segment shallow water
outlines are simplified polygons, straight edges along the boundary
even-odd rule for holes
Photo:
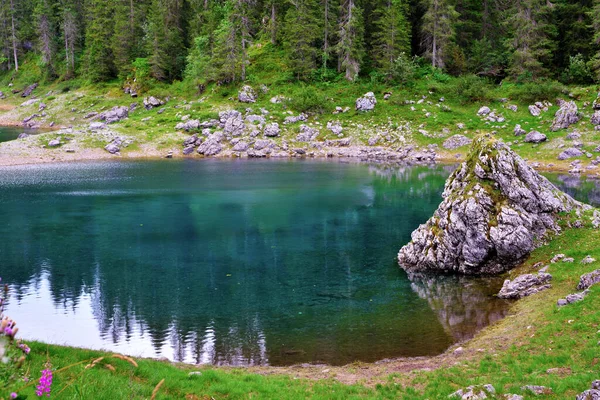
[[[184,362],[236,365],[286,365],[305,362],[339,364],[395,357],[439,354],[455,342],[471,337],[476,331],[506,314],[506,303],[493,297],[502,281],[447,277],[409,281],[394,259],[417,225],[426,221],[438,205],[449,167],[389,167],[333,162],[252,160],[190,160],[167,162],[93,162],[0,168],[0,274],[11,289],[6,313],[17,320],[23,337],[61,344],[118,351],[136,356],[163,357]]]
[[[20,127],[6,126],[0,126],[0,142],[4,142],[13,140],[17,139],[20,134],[23,133],[34,134],[39,133],[39,130],[35,130],[27,128]]]

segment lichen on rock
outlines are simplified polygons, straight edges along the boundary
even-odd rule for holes
[[[534,170],[505,144],[490,137],[483,136],[474,141],[470,157],[448,178],[443,195],[443,200],[431,219],[412,233],[412,241],[401,249],[398,256],[400,265],[408,271],[435,271],[468,274],[497,274],[509,270],[524,261],[531,251],[540,245],[550,232],[559,232],[558,214],[586,207],[558,189]]]

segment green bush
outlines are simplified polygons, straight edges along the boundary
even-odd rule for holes
[[[413,84],[416,77],[417,68],[418,68],[416,60],[412,58],[408,55],[406,53],[402,52],[399,56],[394,62],[392,69],[392,78],[394,82],[405,85]]]
[[[561,76],[561,80],[565,83],[574,84],[588,84],[593,82],[592,74],[589,67],[584,58],[580,53],[574,56],[570,56],[569,61],[569,66],[565,70]]]
[[[311,112],[316,113],[323,112],[326,107],[326,97],[318,92],[313,86],[303,86],[300,90],[292,94],[291,99],[287,102],[291,108],[299,112]]]
[[[488,81],[475,75],[467,75],[456,79],[452,89],[453,93],[464,103],[473,103],[493,100],[492,87]]]
[[[546,100],[551,101],[555,101],[565,91],[565,87],[561,83],[550,81],[540,81],[535,83],[527,83],[514,86],[509,92],[509,97],[526,103],[533,103],[533,102]]]

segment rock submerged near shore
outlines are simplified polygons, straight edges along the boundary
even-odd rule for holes
[[[443,200],[431,219],[412,233],[412,241],[401,249],[398,255],[400,266],[409,272],[421,272],[432,271],[473,275],[499,274],[518,266],[550,233],[559,232],[558,214],[588,207],[562,192],[538,173],[504,143],[493,138],[482,135],[474,142],[471,153],[467,159],[448,179],[443,194]]]

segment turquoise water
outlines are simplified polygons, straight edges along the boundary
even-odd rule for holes
[[[18,321],[22,337],[54,343],[117,351],[137,356],[162,357],[192,363],[240,365],[285,365],[308,362],[340,365],[355,361],[374,361],[389,357],[433,355],[442,352],[454,342],[471,337],[477,330],[504,315],[507,304],[492,297],[502,282],[448,278],[410,282],[394,259],[415,228],[427,220],[439,203],[444,182],[450,171],[447,167],[389,167],[331,162],[251,160],[190,160],[153,162],[93,162],[0,168],[0,274],[11,289],[6,313]]]

